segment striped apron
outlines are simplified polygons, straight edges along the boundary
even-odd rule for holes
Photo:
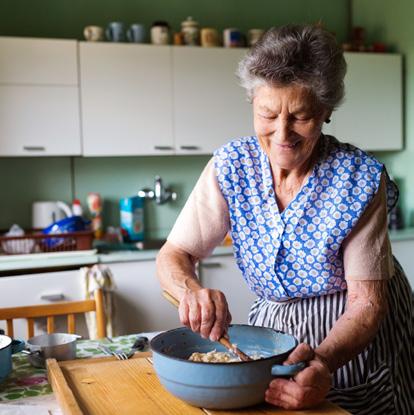
[[[414,339],[413,295],[408,281],[399,263],[395,259],[395,274],[389,282],[389,291],[388,295],[389,311],[372,343],[361,353],[333,374],[333,386],[327,398],[353,414],[364,415],[414,415],[414,355],[413,351]],[[300,342],[304,342],[315,348],[325,339],[335,322],[345,311],[347,291],[343,291],[332,294],[283,302],[274,302],[259,298],[254,303],[249,314],[249,324],[259,326],[270,327],[291,334]]]

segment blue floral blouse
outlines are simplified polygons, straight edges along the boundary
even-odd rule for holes
[[[214,154],[214,164],[219,186],[229,208],[232,239],[237,263],[248,285],[259,297],[275,301],[282,301],[297,297],[306,298],[346,290],[341,244],[351,231],[377,192],[384,166],[372,156],[351,145],[340,143],[332,136],[322,136],[319,158],[301,190],[286,208],[280,213],[276,200],[269,160],[259,143],[257,137],[248,137],[234,140],[218,149]],[[395,203],[397,195],[392,183],[388,183],[389,204]]]

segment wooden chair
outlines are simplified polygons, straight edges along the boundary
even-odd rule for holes
[[[67,315],[67,333],[75,333],[76,328],[75,323],[75,314],[86,313],[94,310],[96,314],[97,334],[98,338],[102,338],[106,336],[106,323],[103,302],[103,294],[102,289],[97,289],[94,294],[94,299],[90,299],[79,301],[71,301],[59,302],[51,304],[14,307],[6,308],[0,308],[0,320],[7,320],[7,336],[14,337],[13,319],[27,319],[27,338],[33,337],[34,333],[34,318],[47,317],[47,332],[52,333],[55,331],[54,318],[61,315]]]

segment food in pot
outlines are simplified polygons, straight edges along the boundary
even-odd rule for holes
[[[241,362],[240,358],[228,352],[219,352],[215,350],[206,353],[194,352],[191,355],[188,360],[196,362],[213,363],[224,363]],[[253,360],[257,360],[263,358],[261,355],[255,354],[256,355],[250,356]]]
[[[242,361],[236,356],[234,356],[227,352],[218,352],[215,350],[206,353],[202,353],[196,352],[192,353],[188,360],[196,362],[215,363],[224,363],[237,362]]]

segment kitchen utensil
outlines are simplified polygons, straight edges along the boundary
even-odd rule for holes
[[[32,227],[35,229],[43,229],[47,227],[53,223],[62,219],[72,216],[71,208],[65,203],[61,201],[37,201],[32,204]]]
[[[102,344],[100,344],[99,343],[98,348],[102,351],[107,355],[116,357],[119,360],[127,360],[128,358],[128,356],[121,350],[117,350],[115,351]]]
[[[140,337],[137,337],[132,346],[130,350],[127,355],[128,357],[129,358],[133,356],[137,351],[142,351],[148,346],[149,342],[148,338],[143,336],[138,336]]]
[[[10,373],[12,369],[12,354],[19,352],[24,349],[25,343],[19,340],[14,340],[9,337],[5,335],[0,335],[0,383],[3,382]]]
[[[274,376],[293,376],[306,366],[303,362],[292,365],[282,365],[289,354],[297,345],[297,340],[292,336],[269,328],[244,325],[231,325],[228,332],[231,339],[252,356],[257,355],[263,357],[249,362],[215,363],[194,362],[187,359],[194,352],[206,353],[213,350],[219,351],[225,351],[224,347],[202,338],[197,334],[185,327],[169,330],[158,335],[151,340],[150,345],[153,352],[153,364],[159,380],[170,393],[192,405],[212,409],[229,409],[246,407],[260,403],[264,400],[265,392],[270,382]]]
[[[252,359],[238,348],[236,345],[231,343],[228,338],[222,337],[217,341],[220,343],[231,352],[237,355],[241,360],[242,361],[251,361]],[[163,296],[172,304],[176,307],[178,308],[179,306],[179,301],[173,296],[166,291],[163,291]]]
[[[31,353],[29,356],[29,361],[34,367],[44,368],[46,359],[53,358],[60,361],[76,359],[76,340],[82,337],[78,335],[65,333],[54,333],[50,334],[44,334],[32,337],[27,342],[27,348]]]
[[[167,413],[191,415],[205,415],[210,412],[190,405],[178,399],[166,391],[159,382],[150,360],[151,353],[144,352],[135,355],[130,359],[121,364],[116,360],[98,357],[62,362],[57,362],[51,359],[47,361],[48,371],[48,378],[63,413],[96,415],[107,414],[163,414]],[[304,414],[304,411],[288,411],[264,404],[241,412],[245,415],[296,415]],[[349,413],[326,401],[312,409],[306,410],[306,415],[344,415]],[[222,411],[220,415],[236,415],[234,411]]]

